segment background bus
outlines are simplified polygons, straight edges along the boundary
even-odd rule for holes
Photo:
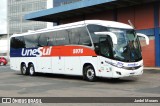
[[[17,34],[12,36],[10,42],[10,65],[11,69],[19,71],[20,70],[23,75],[29,75],[33,76],[36,72],[45,73],[63,74],[70,75],[76,75],[83,76],[86,80],[93,81],[98,77],[117,78],[129,76],[140,75],[143,73],[143,63],[140,44],[138,36],[145,37],[146,39],[146,43],[149,44],[149,40],[148,37],[142,34],[136,34],[134,30],[131,26],[121,23],[111,21],[93,20],[83,21],[54,27],[51,29],[46,29],[35,31],[31,31],[27,33],[21,34]]]

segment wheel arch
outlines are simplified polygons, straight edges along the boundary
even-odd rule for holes
[[[28,64],[28,68],[32,63],[34,66],[33,62],[29,62]]]
[[[21,62],[20,67],[21,69],[22,65],[26,65],[27,68],[27,64],[25,62]]]
[[[93,64],[91,63],[85,63],[83,66],[82,73],[83,71],[82,75],[83,73],[84,75],[84,68],[90,65],[94,68],[95,71],[95,68]],[[96,70],[95,73],[96,75]]]

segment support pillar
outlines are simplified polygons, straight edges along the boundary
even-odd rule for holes
[[[160,41],[159,28],[159,2],[155,2],[154,7],[154,28],[155,42],[155,51],[156,49],[155,54],[156,58],[155,56],[156,62],[156,66],[159,67],[160,67]]]

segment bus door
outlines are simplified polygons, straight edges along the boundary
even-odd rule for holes
[[[112,55],[112,48],[111,43],[109,39],[109,37],[100,37],[99,42],[99,53],[101,56],[99,58],[99,64],[100,68],[99,72],[101,73],[101,77],[102,76],[112,77],[111,67],[109,63],[113,62],[112,61],[111,59]]]

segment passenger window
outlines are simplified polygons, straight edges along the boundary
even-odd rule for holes
[[[75,28],[67,30],[67,32],[69,36],[69,38],[70,44],[81,45],[92,46],[90,38],[86,28],[84,27],[77,27],[79,28]]]
[[[41,33],[38,38],[38,45],[39,47],[46,46],[48,45],[48,41],[46,40],[48,40],[48,36],[46,35],[49,33]]]
[[[22,36],[18,37],[13,37],[11,40],[11,48],[17,49],[22,48],[26,48],[26,45],[24,41],[24,37],[20,37]]]
[[[56,45],[56,32],[49,32],[47,35],[48,46],[52,46]]]
[[[38,39],[39,39],[38,45],[41,46],[52,46],[56,45],[56,32],[46,32],[48,33],[44,33],[40,34]]]
[[[88,33],[86,28],[84,26],[83,28],[79,28],[80,36],[80,40],[79,44],[81,45],[92,46],[91,41],[91,40]]]
[[[56,41],[56,45],[68,45],[69,43],[69,37],[67,36],[69,36],[66,30],[60,30],[62,31],[57,31],[57,34],[55,39]]]
[[[78,45],[80,41],[80,31],[79,33],[78,28],[74,28],[74,29],[67,30],[69,35],[70,40],[70,44],[73,44]]]
[[[26,47],[27,48],[36,48],[38,45],[38,36],[36,35],[31,35],[27,36],[24,36]]]
[[[92,39],[95,46],[97,46],[97,43],[99,43],[99,35],[98,37],[95,33],[94,35],[94,32],[101,32],[108,31],[108,28],[103,26],[97,25],[88,25],[87,27],[90,33]]]

